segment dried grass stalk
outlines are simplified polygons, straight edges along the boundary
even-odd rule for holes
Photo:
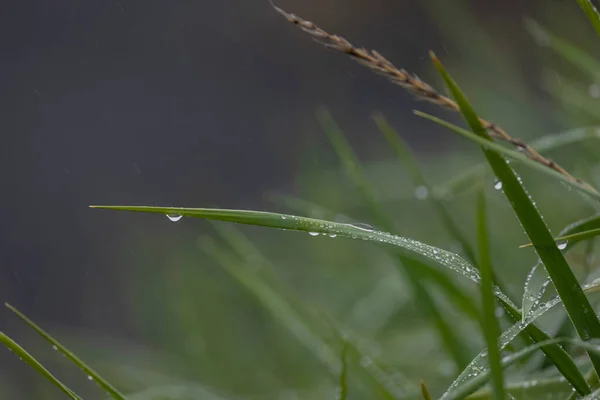
[[[405,89],[418,99],[425,100],[456,112],[461,112],[458,104],[450,98],[441,94],[430,85],[419,78],[403,69],[398,68],[382,55],[375,50],[369,51],[363,48],[358,48],[344,38],[327,32],[311,22],[303,19],[294,14],[287,13],[270,1],[275,10],[283,16],[290,22],[309,34],[324,46],[346,53],[361,64],[388,78],[394,83]],[[593,187],[580,179],[573,176],[554,161],[543,156],[522,140],[510,136],[500,127],[480,117],[479,119],[482,125],[490,134],[493,138],[510,143],[529,158],[558,172],[572,181],[585,186],[590,189],[596,191]]]

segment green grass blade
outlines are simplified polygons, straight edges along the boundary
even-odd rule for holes
[[[458,134],[478,144],[491,152],[495,152],[510,158],[514,160],[522,162],[526,166],[548,175],[585,194],[591,197],[596,201],[600,201],[600,193],[581,184],[574,182],[563,175],[537,162],[530,159],[526,156],[517,151],[505,147],[488,139],[478,136],[472,132],[457,126],[434,116],[419,111],[415,111],[416,115],[423,117],[449,129]]]
[[[256,211],[195,208],[132,206],[89,206],[93,208],[127,211],[156,213],[164,215],[169,214],[254,225],[275,228],[342,236],[397,246],[399,250],[410,255],[419,255],[436,264],[449,269],[476,283],[481,282],[478,271],[461,258],[449,252],[412,240],[377,231],[371,231],[351,225],[290,215]],[[568,354],[559,345],[551,344],[543,347],[546,354],[574,387],[583,394],[587,394],[585,381]],[[507,296],[499,291],[495,291],[495,295],[503,304],[515,320],[521,321],[521,315],[516,307]],[[524,324],[523,327],[532,339],[539,342],[547,338],[546,334],[534,325]]]
[[[497,400],[504,400],[506,396],[504,388],[504,378],[500,360],[501,356],[498,346],[498,341],[500,334],[500,326],[495,314],[496,307],[495,302],[493,276],[493,271],[491,262],[486,211],[485,191],[481,186],[477,200],[477,231],[479,255],[479,262],[481,274],[481,289],[483,309],[482,327],[488,350],[488,356],[492,378],[492,383],[494,390],[494,398]]]
[[[547,398],[550,392],[553,398],[566,399],[572,392],[572,386],[559,376],[553,378],[529,380],[518,382],[514,382],[506,385],[506,392],[517,399],[542,399]],[[484,388],[468,396],[465,400],[490,400],[493,396],[490,389]]]
[[[577,0],[580,6],[586,14],[592,25],[598,34],[600,36],[600,15],[595,7],[591,1],[592,0]]]
[[[423,399],[424,400],[432,400],[432,398],[424,382],[422,380],[420,384],[421,388],[421,392]]]
[[[583,348],[590,354],[600,355],[600,346],[597,342],[593,344],[584,341],[567,338],[559,338],[538,343],[504,357],[502,360],[502,368],[505,369],[519,361],[529,356],[544,346],[550,344],[568,343]],[[486,383],[490,378],[490,371],[484,371],[457,388],[448,391],[442,396],[441,400],[445,400],[464,399]]]
[[[389,124],[382,115],[378,114],[373,117],[379,129],[385,137],[389,145],[395,152],[399,161],[403,163],[405,167],[410,173],[414,185],[417,189],[424,188],[427,193],[431,193],[432,189],[421,170],[415,156],[408,145],[402,138]],[[442,203],[436,196],[431,195],[426,197],[435,209],[442,223],[449,235],[461,245],[465,255],[466,259],[474,265],[476,265],[476,260],[475,253],[471,245],[464,235],[460,230]]]
[[[102,209],[175,215],[213,220],[218,220],[243,224],[306,232],[314,234],[331,235],[359,239],[396,246],[399,251],[406,255],[423,257],[432,263],[446,267],[460,274],[474,282],[479,284],[480,277],[477,270],[460,257],[450,252],[410,239],[356,225],[303,217],[293,215],[258,211],[202,208],[159,207],[153,206],[89,206],[93,208]]]
[[[592,126],[593,127],[581,128],[544,136],[530,143],[531,147],[543,154],[569,145],[592,139],[600,139],[600,127]],[[450,198],[460,193],[473,188],[480,178],[488,173],[488,169],[486,163],[481,163],[465,171],[458,174],[444,183],[434,186],[431,193],[438,199]]]
[[[600,322],[586,296],[560,250],[557,247],[550,232],[545,223],[516,174],[501,155],[487,147],[484,142],[482,149],[494,173],[502,183],[503,190],[526,233],[534,244],[536,251],[546,268],[571,320],[582,340],[587,340],[600,337]],[[465,119],[472,129],[482,140],[490,142],[490,138],[480,122],[478,117],[466,98],[438,59],[434,57],[434,63],[439,71],[458,104]],[[589,353],[590,359],[596,371],[600,371],[600,356],[595,353]]]
[[[120,400],[126,400],[125,396],[122,394],[113,386],[98,374],[98,373],[88,366],[59,342],[10,304],[5,303],[5,306],[27,324],[49,343],[78,367],[92,380],[108,393],[113,399]]]
[[[50,373],[46,368],[16,342],[0,331],[0,340],[7,348],[30,366],[37,372],[44,377],[73,400],[82,400],[82,399]]]
[[[572,224],[563,229],[555,240],[557,242],[562,242],[561,247],[565,246],[563,251],[567,251],[582,240],[583,240],[600,235],[600,213],[593,216],[583,219]],[[532,243],[519,246],[521,247],[531,247]]]
[[[393,231],[393,224],[390,223],[391,219],[383,212],[376,191],[370,184],[355,154],[337,124],[327,110],[321,109],[318,113],[318,118],[324,130],[328,136],[345,171],[359,190],[377,223],[387,231]],[[434,300],[426,289],[422,280],[423,275],[419,274],[414,268],[405,268],[414,262],[411,259],[402,255],[396,255],[398,269],[403,271],[418,300],[416,304],[432,320],[438,331],[444,346],[459,368],[463,368],[468,364],[469,358],[466,352],[468,348],[467,342],[454,332],[454,328],[446,321]]]

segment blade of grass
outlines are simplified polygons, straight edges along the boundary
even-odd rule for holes
[[[420,383],[423,400],[432,400],[432,398],[423,380]]]
[[[577,221],[563,229],[555,240],[556,242],[567,239],[566,240],[564,251],[566,251],[582,240],[598,235],[592,232],[600,231],[600,214],[596,214],[596,215]],[[522,248],[525,247],[532,247],[531,243],[519,246]]]
[[[531,147],[543,154],[560,148],[569,145],[579,143],[586,140],[600,138],[600,127],[594,126],[593,127],[581,128],[555,134],[547,135],[531,142]],[[463,192],[473,188],[476,182],[488,172],[486,163],[481,163],[465,171],[458,174],[444,183],[434,186],[432,192],[436,198],[441,199],[449,198]]]
[[[217,209],[139,206],[89,206],[93,208],[127,211],[178,215],[190,217],[218,220],[267,227],[342,236],[397,246],[399,251],[409,255],[417,255],[451,270],[476,283],[480,282],[479,272],[461,258],[449,252],[422,243],[383,232],[373,231],[352,225],[282,214],[256,211]],[[565,377],[582,394],[589,393],[585,380],[570,357],[559,345],[550,344],[543,347],[546,354]],[[495,294],[515,320],[521,321],[521,316],[518,309],[510,299],[499,290],[494,290]],[[529,325],[538,315],[534,316],[528,323],[523,324],[520,332],[525,329],[530,337],[537,342],[543,341],[548,336],[534,325]]]
[[[598,34],[600,36],[600,16],[597,10],[594,6],[591,0],[577,0],[580,6],[586,14],[592,25]]]
[[[366,177],[363,169],[349,144],[346,140],[340,128],[326,109],[321,108],[317,114],[320,124],[327,135],[345,171],[360,192],[374,219],[382,228],[388,231],[393,231],[393,226],[389,217],[383,212],[376,192]],[[418,273],[416,268],[406,268],[414,262],[409,257],[395,254],[398,269],[403,272],[417,299],[420,299],[416,303],[420,310],[432,320],[438,331],[442,343],[457,365],[462,369],[468,364],[469,358],[467,352],[469,347],[466,341],[462,340],[444,318],[422,282],[424,276]]]
[[[585,231],[569,235],[559,236],[555,238],[555,241],[559,247],[567,246],[568,242],[572,241],[575,242],[579,242],[587,239],[596,237],[596,236],[600,235],[600,228],[596,228],[588,231]],[[521,245],[520,248],[524,248],[534,246],[531,244],[527,244],[525,245]]]
[[[590,354],[596,354],[600,355],[600,346],[597,344],[592,344],[583,341],[566,338],[559,338],[541,342],[504,357],[502,360],[502,368],[505,369],[519,361],[529,356],[536,351],[538,351],[541,347],[551,343],[555,344],[562,343],[568,343],[583,348]],[[453,390],[447,392],[442,396],[441,400],[445,400],[464,399],[486,383],[490,376],[490,371],[485,371],[471,379],[464,384]]]
[[[483,309],[482,327],[488,350],[488,356],[492,378],[492,384],[494,391],[494,398],[497,400],[504,400],[506,396],[504,388],[504,379],[500,361],[501,357],[498,345],[498,341],[500,334],[500,327],[495,314],[496,307],[495,302],[493,276],[489,245],[485,194],[483,186],[481,186],[477,200],[477,231],[479,255],[479,262],[481,274],[481,289]]]
[[[483,147],[488,151],[495,152],[508,157],[514,160],[522,162],[525,166],[533,168],[558,180],[591,197],[596,201],[600,201],[600,193],[585,186],[569,180],[557,172],[531,160],[517,151],[505,147],[492,141],[479,136],[467,130],[436,117],[420,111],[413,112],[419,116],[430,120],[453,131],[454,132],[478,144]]]
[[[0,331],[0,342],[12,352],[24,361],[37,372],[44,377],[69,397],[73,400],[82,400],[82,399],[50,373],[46,368],[16,342]]]
[[[5,303],[5,306],[27,324],[43,338],[84,372],[89,378],[93,380],[110,395],[113,399],[120,400],[126,400],[124,395],[122,394],[113,386],[103,378],[95,371],[88,366],[70,351],[36,324],[10,304]]]
[[[563,399],[569,396],[572,392],[572,387],[560,377],[553,377],[555,378],[528,380],[521,382],[514,382],[506,385],[506,389],[507,393],[518,399],[542,399],[547,397],[550,392],[553,397]],[[490,389],[484,388],[468,396],[465,400],[485,400],[492,399],[492,394]]]
[[[545,266],[572,322],[582,340],[588,340],[594,338],[600,338],[600,322],[586,296],[560,250],[557,247],[549,230],[534,204],[517,176],[501,154],[487,147],[484,142],[482,149],[487,160],[495,174],[502,183],[503,190],[515,213]],[[486,130],[482,126],[477,115],[464,95],[436,57],[432,55],[435,65],[460,108],[461,112],[475,134],[484,141],[491,141]],[[595,370],[600,372],[600,356],[595,353],[588,353]]]

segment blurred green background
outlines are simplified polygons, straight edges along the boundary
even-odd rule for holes
[[[184,105],[189,115],[218,113],[224,124],[204,127],[201,122],[179,134],[166,131],[122,139],[126,150],[133,145],[142,159],[146,146],[179,149],[160,162],[149,157],[140,173],[144,184],[123,179],[110,188],[110,176],[121,172],[86,169],[79,160],[70,167],[79,178],[53,190],[70,196],[71,209],[62,209],[49,220],[29,220],[25,232],[6,226],[3,294],[106,377],[134,399],[334,399],[338,379],[324,360],[323,345],[341,351],[331,320],[349,334],[360,353],[351,372],[351,399],[365,398],[373,382],[359,374],[377,365],[408,398],[416,398],[419,380],[425,380],[432,393],[440,394],[464,366],[446,351],[435,326],[386,248],[352,240],[184,219],[175,223],[164,217],[120,214],[84,208],[91,203],[112,203],[261,209],[377,226],[367,204],[347,174],[315,115],[319,105],[327,107],[357,154],[395,233],[461,254],[462,249],[444,229],[429,200],[434,193],[417,189],[370,117],[379,110],[415,151],[428,182],[435,188],[484,161],[476,147],[411,114],[414,107],[458,122],[457,116],[410,98],[404,91],[333,51],[325,50],[275,14],[265,2],[226,5],[159,5],[173,26],[183,17],[188,28],[195,20],[184,11],[201,13],[199,25],[210,18],[223,18],[213,25],[213,58],[166,27],[159,37],[215,71],[213,92],[185,92],[185,97],[206,96],[211,101]],[[529,142],[545,135],[600,124],[600,82],[594,72],[600,42],[574,1],[501,2],[479,1],[329,2],[281,2],[281,6],[355,42],[375,49],[439,88],[443,87],[429,65],[427,51],[432,48],[449,68],[480,114],[501,125],[507,132]],[[521,298],[525,276],[537,260],[532,250],[517,248],[528,240],[491,176],[487,180],[494,269],[514,301]],[[553,232],[596,211],[573,192],[539,173],[517,167]],[[4,313],[1,320],[5,329],[86,399],[105,398],[101,390],[22,325]],[[1,359],[0,387],[5,398],[59,399],[62,395],[6,351]],[[463,344],[463,358],[469,360],[484,347],[476,322],[457,309],[438,287],[425,282],[425,288]],[[548,155],[574,174],[598,186],[600,143],[594,138],[560,148]],[[475,235],[475,199],[470,188],[443,198],[444,206],[470,241]],[[582,281],[597,266],[593,251],[582,246],[568,255]],[[18,187],[11,197],[15,204],[59,203],[45,188],[35,197]],[[568,40],[593,58],[575,65],[552,37]],[[443,272],[479,305],[477,287],[449,271]],[[250,56],[249,64],[215,54],[236,54],[230,38]],[[132,24],[144,4],[119,3]],[[96,162],[113,164],[111,149],[120,148],[118,136]],[[551,333],[557,329],[560,309],[541,322]],[[65,146],[95,147],[92,139],[81,138]],[[185,140],[200,131],[208,145]],[[24,260],[37,266],[26,272],[17,267]],[[63,217],[70,228],[67,235],[58,234]],[[129,131],[126,123],[117,119],[118,132]],[[27,212],[14,205],[17,214],[37,215],[40,211]],[[158,103],[156,112],[172,115]],[[129,117],[147,118],[147,110]],[[152,39],[147,39],[148,52],[154,52]],[[34,244],[24,245],[33,230]],[[197,164],[197,159],[211,159],[211,164]],[[97,23],[109,29],[109,18]],[[115,126],[101,126],[100,135]],[[28,146],[28,157],[38,154]]]

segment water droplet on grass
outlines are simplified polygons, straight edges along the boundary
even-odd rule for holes
[[[501,190],[503,186],[503,185],[502,181],[498,180],[499,181],[496,181],[494,185],[494,189],[499,190]]]
[[[557,242],[557,246],[559,250],[563,250],[566,249],[568,242],[566,240],[562,240]]]
[[[415,197],[419,200],[424,200],[428,198],[429,194],[429,190],[426,186],[420,185],[422,186],[418,186],[415,190]]]
[[[310,232],[308,233],[312,236],[317,236],[320,234],[317,232]]]
[[[176,222],[182,219],[182,215],[176,214],[166,214],[167,217],[170,221],[175,222]]]

